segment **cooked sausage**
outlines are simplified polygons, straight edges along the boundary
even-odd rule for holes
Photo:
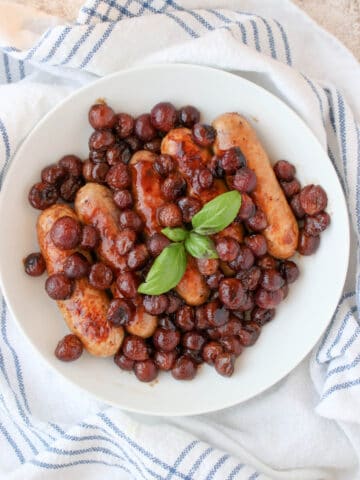
[[[142,150],[134,154],[130,162],[130,167],[132,179],[132,190],[136,211],[144,222],[146,234],[150,235],[159,231],[159,227],[156,213],[158,208],[166,204],[166,201],[161,191],[161,178],[153,168],[153,164],[158,156],[148,151]]]
[[[241,224],[234,222],[231,223],[231,224],[220,232],[214,235],[213,236],[214,240],[216,241],[224,237],[228,237],[232,238],[238,242],[241,243],[243,242],[243,228]]]
[[[222,180],[215,179],[211,187],[200,191],[195,191],[193,185],[194,175],[200,170],[207,167],[210,161],[211,157],[209,150],[199,146],[193,140],[191,130],[186,128],[172,129],[164,138],[161,145],[161,153],[170,155],[177,162],[179,170],[187,182],[190,194],[198,198],[205,204],[220,194],[227,191],[226,186]]]
[[[216,154],[220,155],[226,150],[232,147],[240,147],[247,161],[248,167],[255,171],[257,178],[257,186],[252,194],[255,204],[263,210],[269,224],[262,233],[266,237],[269,253],[277,258],[286,259],[295,253],[298,241],[298,228],[296,220],[289,206],[282,190],[275,176],[269,159],[254,130],[245,118],[236,113],[226,113],[214,120],[213,125],[217,133],[214,148]]]
[[[148,338],[152,336],[156,329],[158,324],[158,320],[156,316],[151,315],[145,311],[144,307],[141,305],[136,307],[136,312],[134,317],[130,324],[125,327],[127,332],[131,334],[136,335],[143,338]]]
[[[119,219],[120,211],[114,202],[111,190],[102,185],[94,183],[88,183],[78,191],[75,200],[75,210],[81,222],[96,227],[99,232],[100,238],[100,242],[96,252],[100,259],[110,266],[116,271],[120,271],[126,269],[126,256],[121,256],[116,247],[116,239],[120,230],[119,225]]]
[[[125,326],[125,330],[129,333],[135,335],[145,338],[152,336],[158,325],[158,320],[157,316],[151,315],[144,310],[140,293],[137,298],[133,300],[136,308],[135,311],[134,318],[131,320],[130,325]],[[116,282],[114,282],[111,287],[111,291],[115,299],[116,298],[124,298],[124,297],[117,287]]]
[[[196,261],[194,258],[188,255],[187,258],[187,266],[184,275],[175,289],[178,294],[184,299],[187,304],[193,306],[197,306],[201,305],[206,302],[209,296],[210,292],[209,287],[208,287],[204,278],[200,273],[197,266]]]
[[[161,227],[157,221],[156,212],[157,208],[167,203],[161,191],[161,178],[152,167],[156,155],[146,151],[139,151],[133,155],[131,160],[132,186],[133,194],[135,201],[135,208],[137,212],[142,218],[146,226],[146,234],[161,232]],[[180,296],[190,305],[200,305],[205,302],[209,295],[210,291],[203,276],[199,273],[196,263],[190,260],[187,265],[187,268],[183,277],[175,289]]]
[[[109,304],[109,300],[105,293],[91,286],[86,278],[75,280],[74,292],[69,300],[56,301],[70,330],[79,337],[87,351],[93,355],[102,357],[114,355],[118,350],[123,340],[124,334],[122,327],[111,327],[107,322],[106,317]],[[37,234],[41,251],[45,259],[48,273],[52,274],[62,272],[65,260],[76,251],[79,251],[89,259],[89,253],[79,250],[60,250],[54,244],[49,233],[56,220],[64,216],[68,216],[77,219],[75,212],[69,207],[61,204],[56,204],[42,212],[37,221]]]

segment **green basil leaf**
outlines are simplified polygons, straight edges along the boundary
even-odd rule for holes
[[[185,241],[185,248],[193,257],[198,258],[208,258],[206,259],[218,258],[218,255],[216,251],[215,246],[213,242],[209,237],[200,235],[194,232],[190,232],[189,236]]]
[[[161,230],[161,232],[168,238],[172,241],[177,242],[184,241],[187,237],[189,233],[186,229],[180,228],[173,228],[167,227]]]
[[[241,195],[238,191],[234,190],[220,195],[204,205],[204,206],[192,219],[192,224],[195,232],[201,235],[209,235],[214,234],[222,230],[235,220],[241,205]]]
[[[146,278],[145,282],[139,286],[138,291],[140,293],[152,295],[159,295],[168,291],[175,287],[179,283],[185,272],[186,268],[186,255],[185,248],[183,243],[173,243],[164,249],[161,253],[155,260]]]

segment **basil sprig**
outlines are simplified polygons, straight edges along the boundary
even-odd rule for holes
[[[209,237],[201,235],[193,231],[191,231],[185,241],[185,248],[189,254],[196,258],[201,258],[212,259],[219,258],[213,242]]]
[[[241,196],[239,192],[235,190],[225,193],[215,198],[206,204],[204,206],[192,219],[192,225],[196,233],[203,235],[211,235],[217,233],[227,227],[236,217],[241,205]]]
[[[140,293],[152,295],[159,295],[166,292],[175,287],[180,281],[185,272],[187,262],[186,261],[186,257],[185,248],[183,243],[174,243],[167,246],[155,260],[146,278],[146,281],[139,286],[138,291]]]
[[[237,215],[241,205],[241,196],[239,192],[234,190],[220,195],[209,202],[193,217],[192,222],[193,230],[190,231],[183,228],[171,228],[169,227],[162,229],[162,233],[168,238],[174,242],[164,249],[160,255],[156,258],[144,282],[139,287],[137,292],[152,295],[159,295],[168,291],[177,286],[185,272],[187,263],[186,256],[186,252],[196,258],[208,258],[206,259],[218,258],[214,243],[208,236],[219,232],[233,222]]]
[[[167,227],[161,230],[161,231],[166,237],[175,242],[185,241],[189,234],[189,231],[183,228],[173,228]]]

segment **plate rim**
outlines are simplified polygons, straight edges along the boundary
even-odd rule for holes
[[[101,402],[130,412],[161,417],[167,417],[190,416],[220,411],[242,403],[250,399],[255,398],[267,390],[275,386],[292,372],[310,353],[324,334],[330,323],[342,294],[344,287],[349,266],[350,250],[350,228],[349,211],[344,192],[334,166],[318,138],[297,112],[292,109],[285,101],[258,84],[243,77],[239,74],[211,66],[183,63],[158,63],[132,67],[118,71],[97,79],[79,88],[67,95],[48,111],[39,122],[34,125],[26,135],[17,148],[10,163],[4,172],[4,178],[0,194],[0,219],[4,204],[4,198],[11,184],[9,180],[12,170],[16,168],[17,159],[21,156],[33,134],[42,128],[43,124],[56,112],[78,95],[90,90],[96,85],[110,81],[114,78],[140,71],[148,70],[175,69],[186,69],[210,71],[214,71],[218,74],[234,78],[252,88],[256,90],[261,89],[265,95],[269,96],[286,110],[286,113],[302,123],[307,132],[319,146],[328,160],[328,164],[336,178],[341,194],[341,200],[345,215],[346,223],[344,231],[344,237],[347,243],[344,249],[344,257],[345,261],[343,265],[341,288],[332,309],[332,313],[315,342],[305,349],[301,356],[290,369],[285,368],[286,373],[280,373],[275,381],[261,388],[257,392],[246,395],[239,401],[224,402],[223,406],[205,408],[199,407],[185,413],[181,411],[169,412],[150,411],[135,407],[125,406],[103,397],[100,393],[96,393],[79,384],[50,362],[26,333],[20,321],[15,314],[12,305],[8,300],[8,290],[3,277],[3,269],[0,268],[0,287],[7,306],[17,326],[32,348],[42,359],[49,368],[53,369],[72,385]]]

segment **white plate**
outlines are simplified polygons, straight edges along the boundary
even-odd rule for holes
[[[267,389],[286,375],[299,363],[316,343],[331,319],[342,290],[347,269],[349,248],[349,231],[347,211],[342,189],[331,163],[315,137],[298,116],[277,98],[258,86],[234,75],[213,69],[187,65],[161,65],[121,72],[100,80],[78,91],[50,112],[34,129],[19,150],[7,175],[1,196],[0,268],[2,287],[8,304],[20,328],[42,356],[55,370],[100,399],[128,410],[154,415],[183,415],[198,414],[228,407],[248,399]],[[212,367],[202,366],[195,380],[188,382],[175,381],[170,374],[161,374],[155,385],[140,383],[133,374],[121,371],[114,364],[112,358],[98,359],[85,354],[77,361],[69,364],[58,361],[53,355],[54,347],[67,329],[55,303],[48,298],[44,290],[44,277],[32,279],[23,272],[22,260],[25,255],[38,249],[34,224],[39,213],[28,205],[27,196],[30,186],[37,181],[44,166],[57,160],[64,154],[73,153],[85,158],[90,130],[87,120],[87,112],[92,103],[103,96],[116,111],[125,111],[137,115],[147,111],[157,102],[168,99],[178,107],[191,103],[199,108],[205,121],[210,122],[219,114],[231,111],[241,112],[251,120],[272,160],[287,159],[296,165],[298,177],[303,184],[320,183],[330,196],[328,208],[332,221],[330,228],[322,235],[320,247],[316,255],[296,259],[301,269],[301,277],[290,289],[289,296],[279,307],[274,321],[265,327],[256,345],[246,350],[236,363],[235,373],[230,379],[219,376]]]

